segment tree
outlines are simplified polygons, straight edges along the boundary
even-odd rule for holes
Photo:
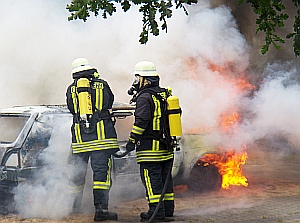
[[[254,13],[258,15],[258,18],[256,19],[256,23],[258,26],[255,33],[261,31],[265,32],[265,43],[262,47],[261,51],[263,55],[268,51],[271,44],[277,49],[281,49],[281,46],[277,44],[284,44],[285,40],[281,37],[276,34],[276,27],[284,27],[284,22],[289,18],[288,14],[282,12],[286,7],[282,0],[238,0],[239,5],[240,4],[245,1],[251,5]],[[286,35],[288,39],[293,37],[293,47],[295,56],[300,56],[300,9],[298,9],[296,14],[294,23],[293,28],[293,32]],[[300,5],[300,0],[291,0],[297,9]]]
[[[163,22],[161,26],[162,30],[167,30],[167,25],[166,18],[172,18],[172,12],[173,2],[175,3],[176,9],[183,8],[183,9],[187,15],[187,10],[185,9],[184,4],[188,4],[190,5],[199,1],[195,0],[174,0],[163,1],[153,0],[155,1],[147,0],[142,1],[140,0],[135,0],[131,1],[127,0],[118,0],[114,1],[104,0],[72,0],[71,4],[66,6],[71,14],[68,18],[69,21],[75,19],[81,19],[85,22],[90,15],[90,12],[94,13],[94,15],[98,17],[99,11],[102,11],[102,17],[107,19],[107,14],[111,15],[116,12],[116,8],[115,4],[120,3],[122,8],[125,12],[129,10],[132,4],[139,5],[139,11],[143,13],[143,27],[140,37],[139,42],[142,44],[146,44],[148,40],[149,32],[156,36],[159,35],[159,28],[158,24],[156,20],[157,11],[160,15],[159,20]]]
[[[166,18],[172,18],[172,8],[174,3],[176,9],[181,8],[188,14],[183,4],[196,4],[199,0],[166,0],[168,1],[160,0],[131,0],[133,1],[125,0],[117,0],[113,1],[107,0],[72,0],[72,1],[67,7],[67,8],[71,14],[68,18],[68,20],[81,19],[85,22],[90,15],[90,13],[94,13],[95,17],[99,15],[99,11],[102,12],[102,17],[107,19],[107,14],[112,15],[116,10],[115,4],[121,4],[121,7],[125,12],[129,10],[132,4],[139,6],[139,11],[143,13],[143,26],[139,41],[142,44],[146,44],[148,40],[149,32],[156,36],[159,35],[160,28],[156,19],[156,14],[159,13],[159,20],[162,21],[161,29],[167,31],[167,25]],[[277,49],[281,49],[280,44],[284,44],[285,40],[276,34],[276,28],[284,27],[284,22],[289,18],[288,14],[281,12],[286,8],[282,0],[237,0],[239,4],[244,2],[251,4],[254,13],[258,15],[256,22],[257,26],[256,33],[260,31],[265,32],[265,43],[262,47],[261,51],[263,55],[269,50],[269,46],[272,45]],[[295,56],[300,56],[300,9],[298,9],[296,14],[292,32],[287,34],[285,38],[293,38],[293,47]],[[300,0],[291,0],[297,9],[300,5]]]

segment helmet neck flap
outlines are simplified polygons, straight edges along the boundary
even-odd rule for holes
[[[97,73],[97,69],[93,68],[93,69],[86,70],[77,72],[72,74],[73,79],[77,79],[82,77],[86,77],[93,76],[96,71]]]

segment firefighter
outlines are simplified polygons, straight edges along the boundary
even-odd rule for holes
[[[101,79],[97,69],[92,67],[86,58],[76,58],[72,64],[72,75],[74,82],[67,88],[66,97],[68,108],[73,116],[73,123],[71,127],[72,139],[72,151],[70,161],[73,167],[73,174],[70,176],[69,187],[75,198],[73,208],[73,212],[78,212],[81,204],[88,162],[89,158],[93,172],[93,193],[95,210],[94,221],[117,220],[118,218],[117,214],[113,212],[108,212],[109,191],[112,185],[111,176],[111,155],[119,149],[116,132],[111,114],[111,110],[114,99],[114,95],[110,88],[109,84],[105,80]]]
[[[140,176],[146,191],[146,197],[149,207],[148,211],[140,214],[141,221],[146,221],[150,219],[156,208],[160,204],[154,220],[163,220],[167,217],[173,216],[174,208],[174,196],[172,176],[168,178],[167,175],[171,173],[172,164],[174,154],[167,143],[164,142],[164,132],[161,130],[166,129],[168,124],[166,118],[166,99],[168,95],[167,89],[159,87],[160,78],[156,70],[156,66],[152,62],[146,61],[141,61],[136,64],[134,69],[135,78],[131,88],[128,92],[129,94],[136,93],[132,100],[136,103],[135,118],[126,148],[127,152],[136,149],[137,162],[140,166]],[[162,194],[163,186],[167,183],[167,188],[163,198],[163,203],[159,204],[159,200]]]

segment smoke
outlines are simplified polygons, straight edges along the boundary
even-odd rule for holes
[[[24,217],[35,217],[55,219],[60,219],[68,215],[72,211],[73,197],[69,195],[68,184],[71,168],[67,163],[70,145],[70,134],[68,134],[70,127],[70,122],[65,123],[66,119],[59,119],[53,124],[54,128],[52,131],[52,135],[47,148],[41,153],[42,159],[44,164],[42,168],[33,175],[33,180],[19,184],[15,191],[15,196],[16,208],[19,214]],[[64,135],[67,137],[60,137]]]
[[[203,140],[207,146],[223,144],[239,146],[243,143],[252,143],[264,137],[274,137],[278,134],[283,134],[299,149],[299,120],[300,108],[297,99],[300,93],[299,84],[296,77],[299,73],[291,56],[285,57],[285,61],[281,61],[272,54],[261,56],[254,43],[258,42],[249,30],[254,28],[245,21],[253,21],[250,15],[244,22],[235,19],[246,8],[239,9],[231,4],[211,4],[209,0],[200,1],[197,5],[188,7],[189,14],[187,17],[182,10],[174,10],[172,19],[168,20],[168,33],[161,32],[158,37],[150,36],[148,44],[142,46],[138,42],[142,16],[135,7],[125,14],[120,10],[107,20],[91,16],[86,23],[79,21],[67,21],[68,13],[65,7],[70,1],[49,1],[37,2],[33,0],[3,1],[0,11],[0,79],[0,108],[16,105],[41,104],[64,104],[66,87],[72,82],[71,73],[71,62],[78,57],[86,57],[110,85],[117,101],[127,102],[131,99],[126,93],[132,82],[132,73],[135,63],[141,60],[149,60],[155,63],[161,78],[161,86],[172,86],[174,95],[178,95],[183,112],[182,119],[184,134],[207,127],[212,132]],[[41,173],[43,177],[47,176],[43,184],[27,185],[18,188],[20,192],[16,198],[21,214],[25,216],[35,216],[51,218],[60,218],[68,214],[71,206],[66,194],[66,175],[67,170],[64,153],[69,149],[69,142],[61,144],[61,140],[69,137],[69,129],[58,129],[57,141],[53,140],[45,152],[48,169],[44,169]],[[220,115],[233,107],[248,111],[236,135],[224,135],[218,129]],[[256,88],[251,96],[241,92],[233,80],[242,76],[246,77]],[[33,192],[31,206],[25,207],[22,202]]]
[[[249,138],[247,139],[249,142],[253,142],[258,139],[271,136],[270,135],[276,136],[281,135],[286,137],[295,147],[299,149],[299,137],[300,131],[298,130],[299,120],[297,117],[300,111],[300,106],[297,102],[300,96],[300,86],[298,82],[295,78],[299,74],[296,69],[288,64],[270,64],[265,68],[266,77],[259,91],[255,93],[253,99],[249,101],[249,109],[251,108],[254,116],[251,123],[243,124]]]

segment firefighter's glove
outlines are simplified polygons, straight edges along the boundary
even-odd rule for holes
[[[130,138],[127,144],[126,145],[126,151],[130,152],[134,150],[135,150],[135,140],[134,140]]]

